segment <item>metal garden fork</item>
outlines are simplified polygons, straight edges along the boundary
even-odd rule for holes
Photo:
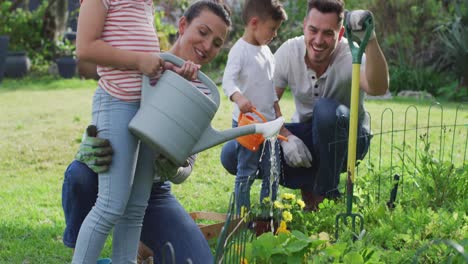
[[[346,20],[345,23],[345,33],[352,55],[353,64],[352,69],[352,82],[351,91],[350,114],[349,134],[348,143],[347,172],[346,195],[346,212],[338,214],[336,217],[335,226],[336,231],[335,234],[336,239],[338,239],[338,231],[340,224],[340,218],[346,226],[348,223],[348,219],[350,219],[353,233],[356,234],[356,224],[358,219],[359,225],[359,234],[364,230],[364,217],[359,213],[352,213],[353,194],[355,175],[357,137],[358,121],[359,93],[360,71],[360,67],[363,54],[372,32],[374,28],[374,24],[372,16],[366,18],[364,23],[365,31],[365,35],[359,47],[352,40],[352,31]]]

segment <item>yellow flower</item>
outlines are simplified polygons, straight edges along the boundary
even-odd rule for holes
[[[263,203],[266,204],[270,202],[270,197],[266,197],[263,199]]]
[[[293,215],[288,211],[284,211],[282,214],[282,216],[283,220],[287,222],[291,222],[293,219]]]
[[[281,198],[285,200],[292,200],[296,199],[296,196],[293,194],[289,193],[285,193],[281,195]]]
[[[248,260],[246,258],[242,258],[240,262],[240,264],[248,264]]]
[[[291,231],[287,230],[287,226],[285,221],[281,221],[280,224],[280,225],[277,230],[276,232],[276,236],[277,235],[281,233],[289,234],[290,232]]]
[[[292,206],[289,204],[285,204],[284,207],[286,209],[292,209]]]
[[[248,211],[246,207],[245,206],[241,206],[241,210],[240,214],[241,218],[244,218],[246,214]]]
[[[281,202],[277,201],[274,202],[274,207],[278,209],[283,209],[284,207],[284,206]]]
[[[296,201],[300,208],[301,209],[303,209],[305,206],[305,202],[302,200],[300,199]]]

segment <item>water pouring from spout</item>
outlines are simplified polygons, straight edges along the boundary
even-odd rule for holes
[[[263,123],[255,124],[257,133],[261,133],[265,138],[269,138],[277,136],[279,132],[285,121],[283,117],[281,116],[274,120],[269,122]]]

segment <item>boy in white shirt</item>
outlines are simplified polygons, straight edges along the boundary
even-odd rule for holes
[[[252,113],[254,109],[261,113],[268,122],[281,115],[278,105],[278,99],[274,88],[273,77],[275,64],[274,57],[268,45],[276,35],[281,23],[287,19],[287,15],[281,3],[277,0],[247,0],[243,8],[242,15],[245,26],[244,34],[234,45],[229,52],[228,59],[223,77],[222,85],[225,93],[234,104],[234,109],[232,115],[234,128],[238,126],[237,121],[240,113],[251,113],[254,119],[261,120],[258,116]],[[257,175],[263,177],[262,188],[260,197],[261,201],[271,193],[272,200],[276,199],[277,181],[270,184],[270,159],[261,159],[262,151],[251,151],[236,142],[237,166],[233,169],[232,162],[225,159],[224,148],[221,154],[221,160],[225,168],[231,173],[236,175],[235,186],[236,205],[238,213],[242,207],[250,208],[250,189]],[[276,170],[280,171],[279,147],[277,143],[275,150],[277,158]],[[266,144],[264,151],[268,153],[272,150],[270,144]],[[263,150],[262,145],[258,149]]]

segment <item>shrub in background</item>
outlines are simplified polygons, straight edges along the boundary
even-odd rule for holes
[[[52,55],[49,51],[54,44],[43,39],[41,34],[42,30],[44,13],[47,6],[47,2],[45,2],[38,7],[35,11],[31,11],[20,8],[11,11],[12,3],[11,1],[5,1],[0,3],[0,35],[6,35],[10,36],[9,51],[26,51],[32,62],[33,68],[38,65],[43,64],[48,60],[52,59]]]
[[[390,89],[392,93],[396,95],[399,92],[403,90],[425,91],[435,96],[438,96],[440,88],[448,82],[448,80],[453,79],[453,75],[448,75],[434,70],[434,67],[425,67],[419,66],[413,67],[402,62],[403,63],[397,64],[389,65],[390,82]]]
[[[437,35],[440,42],[439,49],[440,58],[438,55],[437,65],[439,69],[454,72],[458,81],[458,85],[455,92],[459,92],[462,90],[468,90],[468,4],[465,2],[460,2],[453,6],[456,14],[452,21],[440,26],[436,30]]]

